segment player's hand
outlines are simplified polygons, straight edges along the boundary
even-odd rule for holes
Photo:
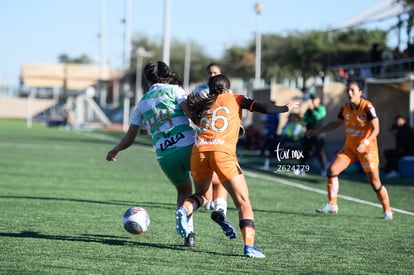
[[[360,143],[357,147],[357,152],[360,153],[364,153],[366,151],[367,147],[368,146],[364,143]]]
[[[117,150],[113,149],[107,153],[106,160],[109,161],[116,161],[116,158],[115,158],[118,152]]]
[[[285,105],[288,107],[289,111],[291,111],[293,109],[299,108],[300,103],[296,101],[292,102],[290,102]]]

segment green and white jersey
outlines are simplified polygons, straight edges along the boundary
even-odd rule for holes
[[[186,100],[187,95],[184,89],[177,85],[165,84],[158,83],[151,86],[149,90],[141,99],[138,103],[131,117],[131,124],[141,126],[145,123],[152,136],[152,142],[158,158],[161,158],[166,155],[171,154],[184,147],[194,144],[194,140],[195,136],[194,131],[190,124],[189,118],[185,115],[183,110],[180,108],[180,104]]]

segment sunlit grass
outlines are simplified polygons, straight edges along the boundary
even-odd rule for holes
[[[123,134],[68,131],[36,124],[28,130],[24,122],[0,120],[0,209],[0,272],[7,274],[21,273],[89,274],[324,274],[411,274],[414,266],[414,217],[397,213],[393,222],[382,221],[382,209],[345,200],[339,200],[340,212],[335,216],[319,216],[313,210],[326,200],[325,195],[303,190],[277,182],[278,178],[324,190],[326,181],[319,176],[295,177],[279,176],[269,172],[273,180],[247,177],[252,204],[255,210],[256,244],[268,257],[264,260],[243,258],[243,243],[241,238],[231,241],[224,236],[218,226],[211,221],[207,210],[201,209],[195,213],[197,246],[189,250],[182,245],[183,241],[175,231],[175,190],[160,170],[151,147],[136,145],[121,153],[115,162],[106,162],[105,154]],[[121,227],[122,213],[132,205],[144,206],[150,214],[151,222],[148,232],[139,236],[130,235]],[[341,180],[341,194],[376,202],[375,194],[361,175],[349,175]],[[393,206],[413,212],[414,184],[386,182]],[[234,225],[238,225],[237,212],[230,199],[228,215]],[[148,144],[146,136],[139,136],[138,140]]]

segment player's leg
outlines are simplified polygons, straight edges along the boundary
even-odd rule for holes
[[[371,149],[373,150],[369,150],[368,153],[364,154],[360,157],[360,161],[368,180],[376,194],[379,201],[382,205],[384,213],[384,220],[393,220],[393,214],[391,209],[390,204],[388,193],[386,188],[382,185],[379,174],[379,162],[378,151],[374,148]]]
[[[226,181],[230,178],[243,173],[241,169],[237,162],[237,156],[234,154],[230,154],[223,152],[212,152],[211,156],[213,160],[212,163],[213,168],[216,173],[219,186],[217,186],[219,189],[214,190],[218,193],[215,193],[217,204],[217,208],[212,212],[211,216],[212,220],[216,222],[222,229],[225,235],[231,239],[237,238],[237,233],[235,228],[226,217],[227,203],[226,197],[227,195],[227,190],[222,182]],[[222,202],[220,204],[220,198]]]
[[[190,178],[188,178],[188,179],[184,184],[177,186],[176,185],[177,193],[177,209],[184,203],[185,199],[191,195],[192,193],[192,182]],[[186,228],[187,226],[188,233],[184,240],[184,244],[185,246],[194,247],[196,242],[195,239],[195,232],[194,228],[193,215],[189,215],[186,222],[187,224]]]
[[[235,228],[234,227],[227,218],[226,216],[227,210],[227,200],[223,197],[219,197],[215,199],[215,209],[211,214],[211,219],[219,225],[222,229],[225,235],[231,239],[233,239],[237,238],[237,233]],[[227,197],[227,191],[221,183],[218,184],[221,186],[216,186],[216,190],[214,191],[221,191],[221,194],[225,194]]]
[[[223,212],[225,216],[227,213],[227,191],[221,183],[216,173],[215,172],[212,179],[213,195],[213,202],[214,210],[217,211]]]
[[[212,184],[211,183],[210,188],[207,192],[208,196],[209,194],[209,198],[208,200],[204,206],[206,210],[214,210],[214,204],[213,200],[214,196],[213,194],[214,186],[214,177],[213,175]]]
[[[182,206],[186,211],[189,216],[191,216],[196,210],[204,205],[208,201],[210,197],[209,190],[211,186],[211,176],[207,178],[202,180],[198,180],[194,179],[194,183],[196,191],[195,193],[190,196],[187,197],[183,203]]]
[[[387,220],[392,220],[393,218],[393,214],[391,208],[387,189],[382,184],[380,180],[379,171],[372,171],[366,173],[369,182],[374,190],[379,201],[382,205],[384,213],[384,219]]]
[[[192,217],[194,211],[205,204],[211,197],[211,179],[214,172],[208,167],[208,163],[206,159],[206,155],[203,153],[199,154],[191,154],[191,160],[192,174],[196,191],[193,195],[187,197],[184,201],[178,208],[176,212],[176,229],[178,234],[183,237],[187,236],[189,232],[187,222],[189,217]]]
[[[255,236],[254,215],[250,201],[248,187],[243,172],[238,163],[236,155],[228,154],[221,152],[217,152],[214,154],[216,166],[214,168],[219,178],[223,185],[232,197],[234,203],[238,210],[239,218],[239,226],[242,233],[244,244],[244,255],[248,257],[259,258],[265,258],[265,256],[259,249],[254,246]]]
[[[337,213],[339,209],[337,205],[337,198],[339,191],[339,180],[338,175],[342,172],[354,161],[350,158],[348,154],[341,152],[336,157],[330,165],[327,170],[327,184],[328,198],[328,202],[324,204],[319,208],[316,209],[317,212],[325,214],[329,213],[333,214]]]
[[[196,193],[186,198],[182,205],[177,208],[176,213],[176,230],[178,234],[182,237],[187,237],[190,232],[190,228],[188,222],[192,217],[194,212],[200,207],[204,205],[207,201],[206,196],[210,196],[206,192],[208,191],[211,184],[211,177],[203,180],[195,180],[194,182],[196,189]]]
[[[242,233],[244,244],[244,255],[248,257],[259,258],[265,258],[265,256],[259,249],[254,246],[255,240],[255,233],[254,216],[251,204],[249,198],[248,189],[244,174],[240,174],[235,176],[231,179],[222,183],[226,188],[231,196],[239,212],[239,226]]]
[[[185,201],[185,199],[193,193],[192,186],[192,182],[190,176],[190,158],[192,146],[188,146],[183,148],[179,151],[172,155],[168,155],[158,160],[160,166],[164,173],[175,187],[177,192],[177,196],[176,200],[177,208]],[[186,221],[186,225],[187,231],[184,242],[184,246],[195,246],[195,238],[193,218],[191,215]]]

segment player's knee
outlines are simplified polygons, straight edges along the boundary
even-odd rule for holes
[[[327,169],[327,175],[330,176],[334,176],[340,174],[336,172],[336,169],[333,169],[332,165],[331,167],[330,165]]]
[[[383,185],[381,184],[377,187],[376,187],[372,185],[373,190],[377,193],[380,192],[383,187]]]

